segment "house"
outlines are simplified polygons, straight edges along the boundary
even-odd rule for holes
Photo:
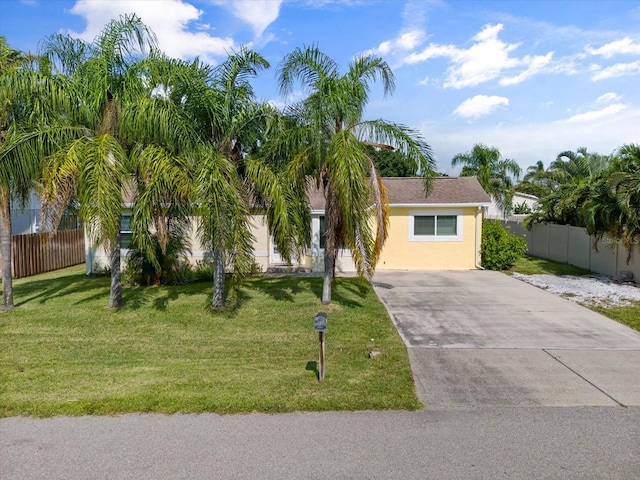
[[[12,235],[21,235],[39,233],[40,211],[39,199],[35,191],[31,191],[25,205],[21,205],[19,201],[14,200],[12,203],[11,208]]]
[[[480,264],[479,256],[483,208],[489,207],[491,201],[489,196],[482,188],[475,177],[436,177],[429,195],[425,196],[422,178],[384,178],[389,204],[389,222],[388,237],[376,269],[476,269]],[[322,271],[324,267],[324,223],[325,201],[322,191],[313,189],[308,194],[311,212],[311,248],[292,266],[299,266],[312,271]],[[254,258],[262,271],[287,265],[270,236],[264,215],[253,215],[252,232],[254,236]],[[96,265],[108,265],[108,255],[94,246],[87,253],[88,273]],[[340,251],[336,259],[336,271],[341,272],[352,272],[356,270],[350,251]],[[122,235],[123,258],[125,258],[130,237],[130,214],[131,204],[127,204],[122,223]],[[194,218],[191,239],[192,250],[190,260],[194,262],[206,258],[207,252],[202,249],[195,235],[196,223]]]
[[[521,214],[516,212],[516,210],[527,209],[531,212],[535,210],[538,204],[538,197],[528,194],[520,192],[515,192],[512,199],[511,206],[511,216],[505,216],[504,212],[498,205],[494,198],[491,196],[491,203],[485,214],[486,218],[503,220],[505,219],[514,217],[519,218],[524,218],[528,213]]]
[[[40,200],[38,195],[33,189],[28,195],[26,203],[23,205],[17,200],[12,200],[11,210],[12,235],[26,235],[40,233],[42,227],[41,223],[42,219]],[[77,215],[67,210],[63,215],[60,224],[57,229],[62,230],[81,228]]]
[[[429,195],[425,196],[421,178],[384,178],[390,208],[388,237],[377,266],[378,270],[395,269],[417,270],[422,269],[476,269],[480,264],[479,255],[483,213],[483,208],[490,204],[489,196],[480,185],[475,177],[439,177],[434,179],[432,189]]]

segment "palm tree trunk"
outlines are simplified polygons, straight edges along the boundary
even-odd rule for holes
[[[2,311],[10,310],[14,308],[12,284],[12,260],[11,237],[11,223],[10,200],[9,192],[5,189],[1,187],[0,192],[0,247],[2,258],[2,288],[3,292]]]
[[[120,234],[119,231],[116,235],[110,254],[111,278],[110,300],[109,307],[112,308],[119,308],[123,306],[121,276],[121,262],[120,239]]]
[[[214,262],[214,290],[212,304],[212,308],[216,309],[224,307],[224,283],[225,279],[224,260],[222,253],[218,248],[214,248],[213,252]]]
[[[335,252],[332,261],[332,284],[335,284],[336,280],[336,260],[337,252]]]
[[[333,250],[325,247],[324,264],[324,277],[322,295],[322,304],[330,304],[331,302],[332,279],[333,275],[333,269],[334,259]]]

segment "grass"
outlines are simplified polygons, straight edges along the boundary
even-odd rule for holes
[[[628,326],[636,330],[640,331],[640,302],[634,306],[622,307],[612,307],[608,308],[600,307],[590,307],[591,309]]]
[[[550,260],[530,256],[520,257],[516,263],[509,271],[511,273],[515,272],[527,275],[541,274],[560,275],[577,275],[575,276],[587,275],[591,273],[590,271],[568,264],[560,263]]]
[[[125,307],[117,311],[108,310],[109,278],[83,276],[83,267],[75,267],[14,282],[16,309],[0,314],[0,416],[115,415],[132,412],[187,413],[204,412],[229,413],[422,408],[415,394],[407,352],[385,310],[366,280],[339,277],[333,291],[333,303],[325,308],[320,302],[321,277],[247,278],[236,295],[230,294],[225,311],[212,313],[208,309],[212,286],[208,283],[166,287],[125,288]],[[317,381],[318,335],[313,329],[313,319],[320,309],[328,312],[325,382]],[[383,354],[370,360],[366,354],[375,347]]]
[[[574,266],[535,257],[527,256],[519,259],[514,266],[506,273],[513,273],[515,272],[527,275],[539,274],[562,275],[588,275],[592,272]],[[584,305],[591,309],[634,329],[640,331],[640,302],[634,305],[623,307],[607,307]],[[568,297],[571,294],[564,294]]]

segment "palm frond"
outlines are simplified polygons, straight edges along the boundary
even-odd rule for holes
[[[78,181],[78,196],[80,204],[79,214],[85,221],[89,236],[94,240],[102,243],[107,251],[111,251],[113,243],[120,231],[120,225],[123,206],[122,188],[128,171],[127,156],[119,142],[110,135],[106,134],[91,139],[72,152],[75,157],[73,163],[81,166]]]
[[[311,218],[304,184],[300,184],[300,179],[295,176],[287,177],[287,172],[275,172],[269,164],[256,158],[248,157],[246,165],[246,172],[250,183],[253,187],[253,194],[266,211],[269,230],[283,258],[290,262],[294,258],[302,258],[304,249],[310,245],[310,230]]]
[[[131,223],[132,241],[146,256],[156,268],[160,268],[157,257],[156,240],[161,254],[165,252],[169,241],[172,229],[187,221],[190,210],[190,200],[192,196],[193,180],[190,167],[187,161],[156,145],[138,145],[131,151],[130,158],[136,192],[134,198]],[[155,237],[151,232],[155,230]]]
[[[233,270],[235,279],[239,279],[250,270],[253,260],[253,236],[250,229],[249,216],[248,194],[235,168],[234,164],[210,146],[203,146],[199,153],[197,177],[197,186],[194,193],[200,219],[198,234],[202,243],[212,251],[217,250],[223,254],[227,263]]]
[[[296,82],[300,82],[302,86],[311,92],[315,90],[315,85],[324,78],[332,76],[337,78],[338,72],[338,67],[335,61],[319,50],[316,44],[308,47],[297,48],[282,60],[277,69],[278,84],[280,95],[287,96],[293,92]]]
[[[354,131],[359,139],[364,142],[367,141],[388,145],[401,152],[411,163],[415,171],[424,179],[425,193],[428,194],[431,188],[437,165],[430,146],[426,142],[418,131],[414,130],[402,125],[379,119],[380,120],[366,121],[355,126]]]

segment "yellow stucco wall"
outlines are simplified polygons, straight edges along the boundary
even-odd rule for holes
[[[394,269],[407,269],[411,270],[426,269],[476,269],[476,259],[479,265],[480,257],[476,252],[480,247],[482,216],[477,207],[447,208],[418,208],[392,207],[390,211],[388,237],[377,266],[377,270]],[[461,231],[461,241],[410,241],[410,212],[418,211],[426,213],[449,212],[453,210],[462,212]]]
[[[399,269],[415,270],[420,269],[475,269],[480,262],[479,252],[481,236],[482,214],[477,207],[418,208],[390,207],[389,235],[376,268],[380,270]],[[410,241],[410,212],[423,212],[427,213],[448,212],[453,210],[461,212],[461,241]],[[270,238],[264,215],[254,214],[251,219],[251,229],[254,236],[254,257],[263,272],[271,265]],[[322,271],[324,267],[322,252],[312,248],[296,263],[316,271]],[[188,260],[193,264],[203,259],[206,253],[200,245],[196,235],[197,221],[192,218],[192,227],[189,235],[192,255]],[[95,245],[93,249],[88,248],[87,263],[97,267],[109,266],[108,256],[101,247]],[[336,268],[340,272],[356,271],[353,262],[348,252],[337,258]],[[127,258],[123,254],[123,266]]]
[[[262,271],[265,272],[269,264],[269,236],[268,227],[266,221],[266,216],[261,214],[254,214],[251,218],[251,231],[254,237],[254,247],[253,245],[255,262],[260,266]]]

